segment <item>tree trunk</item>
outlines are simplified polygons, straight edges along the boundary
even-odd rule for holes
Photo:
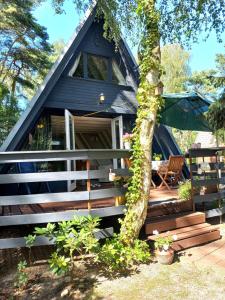
[[[144,1],[140,0],[140,5],[142,5],[142,16],[145,16],[146,35],[141,46],[140,74],[141,80],[138,91],[137,96],[139,103],[136,124],[131,169],[133,172],[133,176],[130,184],[128,188],[128,192],[126,196],[128,209],[124,219],[121,223],[120,239],[126,244],[131,245],[138,237],[141,229],[145,222],[147,214],[148,202],[150,195],[150,191],[152,174],[152,144],[155,124],[156,124],[157,113],[162,101],[160,95],[162,92],[162,88],[160,80],[160,64],[161,60],[160,49],[160,36],[158,27],[159,17],[155,7],[155,0]],[[137,164],[139,160],[141,164]]]

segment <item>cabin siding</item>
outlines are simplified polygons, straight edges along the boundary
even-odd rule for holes
[[[57,84],[53,89],[44,105],[47,108],[56,108],[92,112],[99,111],[103,111],[111,113],[126,114],[136,114],[137,102],[135,95],[135,91],[131,87],[127,86],[122,86],[110,83],[93,80],[79,79],[67,77],[61,77]],[[104,92],[105,98],[105,103],[101,105],[99,103],[99,95]]]
[[[72,56],[67,66],[48,97],[44,105],[46,108],[61,109],[68,109],[74,111],[80,111],[93,112],[102,110],[107,113],[124,114],[136,114],[137,102],[135,93],[136,87],[135,81],[136,81],[133,71],[134,66],[126,62],[124,50],[116,53],[114,43],[107,40],[103,37],[103,26],[102,21],[98,22],[94,22],[87,32],[84,38]],[[119,85],[108,81],[103,81],[84,78],[77,78],[69,77],[68,74],[73,66],[76,59],[80,52],[89,53],[106,57],[111,59],[114,58],[117,62],[126,80],[127,84],[126,86]],[[100,106],[98,103],[100,93],[104,93],[106,99],[104,104]],[[113,76],[109,73],[109,77]]]

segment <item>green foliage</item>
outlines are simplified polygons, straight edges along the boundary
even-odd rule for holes
[[[113,239],[108,239],[97,254],[97,261],[105,264],[109,269],[109,270],[120,271],[131,268],[140,263],[147,263],[150,259],[150,251],[148,246],[146,242],[140,240],[136,240],[132,246],[128,246],[123,243],[118,235],[114,235]]]
[[[52,253],[51,257],[48,261],[51,271],[55,274],[59,276],[65,274],[70,270],[71,264],[71,258],[67,257],[63,256],[65,255],[60,255],[59,253],[55,252],[53,253]]]
[[[26,246],[29,248],[31,248],[33,245],[36,239],[36,236],[34,235],[29,234],[26,238],[25,236]]]
[[[191,147],[191,146],[195,141],[197,136],[197,132],[193,131],[181,130],[174,128],[172,128],[172,132],[175,139],[178,145],[182,152],[182,153],[186,153]]]
[[[154,153],[153,156],[153,160],[158,161],[160,161],[162,158],[162,154],[160,154]]]
[[[215,132],[219,130],[225,128],[225,94],[224,92],[220,99],[211,104],[207,113],[206,114],[207,121],[208,121],[214,133]]]
[[[163,74],[161,78],[163,82],[164,86],[164,93],[175,93],[182,92],[186,90],[186,82],[190,75],[190,67],[189,65],[190,53],[186,51],[178,44],[169,44],[162,47],[161,52],[161,61],[163,69]]]
[[[97,262],[105,267],[109,268],[110,271],[122,271],[122,269],[129,269],[139,263],[143,263],[149,261],[150,257],[149,247],[145,241],[136,240],[131,247],[124,244],[118,235],[114,235],[113,238],[109,238],[101,243],[96,239],[95,234],[99,225],[100,219],[96,217],[87,216],[89,217],[76,217],[70,221],[66,221],[55,224],[48,223],[46,227],[39,227],[35,228],[35,236],[29,235],[26,239],[30,247],[31,247],[35,237],[40,235],[45,236],[54,241],[56,250],[52,253],[50,259],[48,260],[51,271],[55,274],[60,275],[70,272],[73,274],[76,267],[76,259],[84,259],[88,256],[93,262]]]
[[[31,88],[35,86],[35,81],[33,81],[33,76],[37,71],[41,74],[44,69],[49,67],[49,62],[48,55],[52,52],[51,47],[48,41],[48,35],[45,28],[37,23],[36,19],[32,16],[32,11],[38,1],[5,1],[1,0],[0,3],[1,8],[0,13],[0,59],[0,78],[1,82],[6,84],[11,94],[16,95],[17,92],[21,96],[23,93],[23,87],[27,87]]]
[[[11,95],[6,85],[0,83],[0,117],[1,115],[0,122],[0,146],[4,140],[9,133],[11,129],[17,121],[19,117],[21,110],[19,109],[17,100],[15,96]]]
[[[169,249],[171,246],[173,242],[173,238],[171,236],[163,237],[158,236],[155,240],[154,245],[155,249],[159,250],[160,251],[164,250],[165,251],[169,250]]]
[[[178,193],[179,199],[186,201],[190,200],[191,196],[191,182],[190,180],[186,180],[186,181],[179,183]]]
[[[17,266],[17,271],[15,285],[17,288],[21,289],[25,288],[26,284],[27,286],[28,280],[29,280],[28,275],[26,271],[27,263],[26,261],[20,261]]]
[[[54,241],[56,250],[52,255],[49,261],[50,268],[55,274],[60,275],[71,270],[72,270],[75,257],[78,255],[82,257],[87,254],[92,254],[96,252],[99,246],[98,240],[96,239],[95,234],[99,225],[100,221],[99,217],[93,217],[89,216],[87,217],[74,217],[74,219],[70,221],[64,221],[57,224],[58,225],[49,223],[45,228],[35,228],[35,235],[43,235]]]
[[[225,85],[225,54],[216,54],[215,61],[216,65],[215,69],[208,70],[204,70],[199,72],[194,72],[190,78],[189,77],[188,83],[191,89],[194,89],[204,94],[210,93],[212,94],[216,94],[218,90],[223,89]]]

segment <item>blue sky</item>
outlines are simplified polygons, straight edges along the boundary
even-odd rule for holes
[[[66,13],[61,15],[56,15],[54,11],[51,6],[50,1],[44,3],[38,8],[34,12],[35,17],[38,19],[39,23],[46,27],[50,38],[50,42],[54,42],[55,40],[62,39],[67,42],[72,35],[76,27],[79,23],[80,18],[75,10],[71,0],[65,0],[64,9]],[[214,60],[216,53],[224,53],[225,49],[225,32],[223,35],[223,43],[218,43],[214,34],[211,34],[206,42],[202,41],[201,36],[199,43],[193,45],[190,51],[191,55],[190,64],[192,72],[193,71],[214,68],[215,65]],[[135,57],[135,50],[133,50]]]

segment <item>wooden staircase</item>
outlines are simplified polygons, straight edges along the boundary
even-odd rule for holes
[[[156,235],[153,235],[153,231],[156,230],[159,232],[159,236],[163,237],[175,235],[177,236],[177,240],[172,244],[172,248],[176,251],[180,251],[191,247],[196,246],[220,239],[220,232],[218,226],[214,226],[206,222],[205,218],[205,214],[201,212],[187,212],[183,213],[177,213],[172,215],[151,217],[146,219],[145,226],[145,232],[147,236],[148,240],[154,242]]]

